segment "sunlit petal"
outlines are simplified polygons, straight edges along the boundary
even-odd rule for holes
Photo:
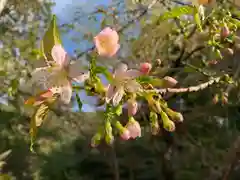
[[[116,54],[116,53],[120,47],[119,43],[118,45],[119,38],[118,33],[114,30],[108,27],[104,29],[98,34],[98,35],[94,37],[94,42],[97,49],[98,54],[102,56],[106,56],[111,57]]]
[[[90,74],[90,73],[83,69],[82,66],[82,62],[80,61],[75,61],[75,62],[69,65],[68,72],[68,77],[69,77],[78,83],[80,83],[84,81],[89,78]]]
[[[62,67],[65,66],[67,66],[69,62],[69,60],[66,52],[60,44],[56,45],[54,45],[53,49],[52,47],[52,51],[51,53],[53,58],[56,63]]]
[[[58,84],[59,79],[63,78],[65,76],[62,73],[61,69],[58,67],[46,67],[42,68],[38,68],[33,71],[31,75],[32,75],[32,82],[34,86],[35,84],[37,88],[40,88],[40,92],[41,91],[47,90],[53,87],[57,84]]]
[[[122,87],[118,87],[117,91],[116,92],[113,97],[112,101],[114,106],[117,106],[122,99],[122,98],[124,94],[124,88]]]
[[[106,93],[106,102],[109,103],[113,97],[115,92],[116,87],[115,86],[110,84],[111,85],[108,85]]]
[[[136,81],[134,80],[129,80],[131,81],[127,81],[125,85],[125,90],[132,93],[141,91],[142,89],[141,85]]]
[[[88,79],[90,77],[90,73],[88,71],[87,73],[83,73],[75,78],[73,78],[73,82],[74,81],[78,83],[81,83]]]
[[[140,71],[132,69],[131,69],[129,70],[125,73],[125,74],[124,78],[129,79],[134,79],[140,76],[141,76],[142,73]]]
[[[70,83],[67,79],[63,79],[61,82],[61,84],[57,84],[59,85],[52,88],[51,87],[51,91],[55,94],[56,92],[56,94],[60,94],[60,98],[63,103],[65,104],[69,104],[71,100],[72,94],[72,87]]]
[[[124,72],[125,74],[128,68],[128,66],[126,64],[122,63],[120,64],[116,67],[115,71],[114,75],[115,73],[115,77],[119,77],[123,76]]]

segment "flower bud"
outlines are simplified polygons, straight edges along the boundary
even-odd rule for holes
[[[97,133],[92,137],[91,142],[91,147],[95,148],[96,147],[100,144],[102,138],[102,134],[99,132]]]
[[[149,118],[151,122],[150,124],[151,126],[151,131],[153,135],[156,135],[159,131],[160,128],[159,127],[158,118],[157,113],[153,112],[150,112],[150,118]]]
[[[118,130],[120,133],[121,138],[124,140],[128,140],[130,137],[130,133],[127,128],[123,127],[121,123],[119,121],[115,121],[114,126],[115,124],[115,126]]]
[[[177,80],[171,77],[167,76],[163,78],[164,82],[164,86],[167,88],[171,88],[175,86],[178,82]]]
[[[163,122],[163,128],[166,130],[171,132],[175,130],[175,126],[174,122],[170,120],[166,113],[163,111],[162,110],[160,114]]]
[[[230,31],[227,25],[225,23],[224,25],[221,29],[221,33],[220,34],[222,39],[224,39],[228,37],[230,33]]]
[[[129,99],[128,102],[127,106],[128,110],[128,116],[134,116],[137,112],[138,108],[138,104],[135,100],[131,99]]]
[[[157,66],[160,66],[162,64],[161,59],[157,59],[156,62]]]
[[[221,96],[222,103],[223,105],[228,103],[228,94],[227,93],[223,93],[222,98]]]
[[[114,136],[111,134],[107,134],[106,133],[105,140],[108,145],[112,145],[114,141]]]
[[[179,122],[183,122],[184,119],[181,113],[173,111],[172,109],[168,108],[164,108],[164,109],[169,117],[174,121]]]
[[[120,135],[123,140],[128,140],[130,137],[130,133],[128,129],[124,128],[121,134]]]
[[[219,95],[217,94],[215,94],[212,101],[213,101],[214,104],[217,104],[219,101]]]
[[[146,63],[141,63],[140,66],[140,72],[146,75],[147,74],[151,71],[152,67],[153,66],[149,63],[145,62]]]
[[[127,129],[130,133],[130,137],[134,139],[138,137],[141,137],[141,128],[139,122],[137,121],[132,117],[131,116],[126,126]]]
[[[173,121],[169,120],[168,122],[164,124],[163,128],[168,131],[171,132],[175,131],[175,125]]]

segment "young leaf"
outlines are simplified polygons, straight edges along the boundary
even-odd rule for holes
[[[202,32],[201,19],[199,12],[199,11],[195,6],[194,13],[194,18],[197,26],[200,32]]]
[[[177,7],[174,8],[170,11],[166,12],[162,15],[159,17],[158,21],[162,21],[178,17],[182,15],[189,15],[193,13],[194,11],[193,7],[191,6],[185,5],[187,6]]]
[[[58,44],[62,44],[61,43],[59,32],[57,26],[56,17],[54,14],[53,16],[48,29],[45,34],[41,42],[40,52],[41,56],[45,57],[46,59],[50,60],[52,59],[51,55],[51,51],[54,45]]]
[[[40,126],[46,117],[49,111],[49,107],[45,104],[41,104],[36,110],[32,118],[31,119],[30,126],[30,130],[29,134],[30,132],[31,142],[30,149],[33,153],[34,152],[33,147],[37,132],[37,127]]]
[[[83,106],[82,102],[77,92],[76,93],[76,98],[80,112],[82,110],[82,106]]]

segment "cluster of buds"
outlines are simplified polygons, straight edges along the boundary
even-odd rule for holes
[[[166,131],[173,132],[175,129],[175,123],[178,122],[183,122],[183,118],[182,114],[173,110],[168,107],[166,103],[160,100],[156,100],[150,95],[148,95],[147,100],[150,107],[151,108],[150,117],[151,126],[152,134],[155,135],[159,132],[159,122],[161,122],[163,126],[163,127]],[[158,118],[158,114],[160,117],[162,118]]]
[[[224,92],[220,94],[215,94],[212,101],[213,101],[214,104],[216,104],[220,102],[221,102],[222,105],[224,105],[228,103],[228,93]]]

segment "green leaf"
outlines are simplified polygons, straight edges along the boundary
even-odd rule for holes
[[[49,111],[49,107],[45,104],[41,104],[36,110],[32,118],[31,117],[30,126],[30,132],[29,130],[31,140],[30,149],[31,152],[34,152],[33,145],[34,147],[34,142],[36,137],[37,131],[37,126],[40,126],[45,119]]]
[[[117,116],[120,116],[122,113],[122,105],[117,105],[119,106],[116,106],[114,110]]]
[[[41,56],[42,56],[48,59],[52,59],[51,55],[51,51],[54,45],[58,44],[62,44],[61,43],[59,32],[57,26],[56,17],[54,14],[53,16],[48,29],[45,34],[41,42],[40,52]]]
[[[82,109],[83,104],[77,92],[76,93],[76,98],[79,110],[81,111]]]
[[[202,32],[201,19],[201,18],[199,14],[199,10],[195,7],[194,12],[194,18],[197,26],[200,32]]]
[[[162,21],[178,17],[182,15],[189,15],[193,13],[194,12],[194,8],[191,6],[183,6],[179,7],[176,7],[174,8],[170,11],[166,12],[162,15],[159,17],[158,21]]]

